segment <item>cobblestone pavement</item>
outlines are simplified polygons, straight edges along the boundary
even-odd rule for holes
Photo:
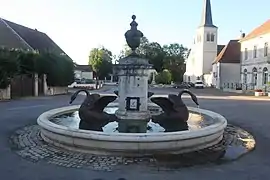
[[[238,159],[239,157],[252,150],[255,146],[255,142],[252,136],[242,129],[230,125],[225,129],[224,138],[219,144],[196,152],[188,153],[176,156],[162,155],[144,158],[129,158],[113,156],[98,156],[82,153],[78,153],[58,148],[43,141],[40,135],[40,129],[38,125],[31,125],[33,126],[28,126],[18,129],[10,138],[11,148],[21,157],[36,163],[40,161],[43,161],[48,163],[66,167],[76,168],[80,168],[105,171],[120,170],[122,166],[126,166],[130,165],[135,166],[145,166],[147,171],[176,170],[182,167],[210,163],[220,163]]]
[[[210,164],[185,168],[181,168],[176,171],[160,171],[152,170],[145,165],[139,166],[119,166],[119,170],[109,172],[107,171],[98,171],[91,168],[69,168],[48,163],[48,161],[44,161],[32,162],[20,157],[13,151],[17,149],[11,149],[9,139],[15,131],[25,127],[29,127],[36,124],[37,117],[43,112],[50,109],[68,105],[69,97],[65,96],[56,96],[54,97],[46,97],[12,101],[0,103],[0,120],[1,124],[0,129],[0,168],[1,178],[15,180],[54,180],[59,179],[72,180],[76,179],[81,180],[92,180],[96,179],[105,180],[116,180],[120,178],[125,178],[128,180],[171,180],[178,179],[223,180],[231,179],[244,180],[252,179],[253,180],[269,179],[269,175],[270,163],[269,159],[270,145],[270,133],[269,108],[270,102],[262,101],[252,101],[244,100],[240,101],[227,99],[200,99],[200,107],[214,111],[221,114],[227,118],[230,123],[238,126],[252,133],[256,140],[256,146],[255,150],[238,160],[218,165]],[[74,104],[79,104],[84,97],[82,96],[77,98]],[[169,91],[153,90],[154,92],[164,94]],[[189,105],[194,105],[188,98],[184,101]]]

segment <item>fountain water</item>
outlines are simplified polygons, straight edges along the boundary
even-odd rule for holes
[[[196,96],[188,90],[184,90],[177,95],[170,94],[169,96],[154,96],[152,92],[148,92],[148,77],[149,69],[152,67],[147,60],[139,57],[136,53],[136,49],[140,44],[140,38],[144,35],[137,29],[136,16],[132,16],[131,28],[125,35],[127,43],[132,50],[130,55],[120,60],[118,65],[116,65],[114,71],[119,77],[119,90],[114,92],[117,96],[102,96],[98,94],[89,94],[88,91],[81,90],[75,93],[71,98],[71,104],[81,91],[85,92],[87,96],[81,106],[70,106],[51,110],[44,113],[39,117],[37,121],[41,128],[41,135],[44,140],[57,146],[72,150],[96,154],[115,154],[127,156],[139,156],[159,154],[182,153],[200,150],[214,145],[218,143],[222,140],[224,130],[227,125],[226,119],[222,116],[216,113],[206,110],[186,106],[181,99],[182,93],[188,93],[194,102],[198,105],[198,101]],[[196,119],[201,124],[195,129],[190,128],[192,123],[196,125]],[[77,110],[79,115],[76,115],[70,119],[70,115],[76,112]],[[79,127],[74,127],[74,121],[79,122]],[[149,97],[153,96],[151,100],[154,103],[149,103]],[[104,128],[110,126],[109,131],[105,131]],[[118,97],[118,103],[112,102]],[[198,120],[193,117],[204,117]],[[117,127],[119,132],[113,132]],[[166,132],[161,131],[163,126]],[[158,123],[161,127],[154,123]]]

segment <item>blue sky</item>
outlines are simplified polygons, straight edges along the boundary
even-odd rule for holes
[[[138,27],[150,41],[155,41],[161,44],[173,43],[175,42],[190,46],[192,42],[192,38],[200,21],[202,12],[203,0],[102,0],[6,0],[2,0],[0,7],[0,17],[33,28],[46,33],[71,57],[79,64],[86,64],[88,60],[89,51],[93,48],[103,45],[115,54],[119,53],[125,43],[124,34],[129,28],[132,13],[137,16]],[[269,12],[270,0],[212,0],[212,12],[214,24],[219,27],[219,44],[225,44],[231,39],[239,37],[241,29],[247,33],[270,18]]]

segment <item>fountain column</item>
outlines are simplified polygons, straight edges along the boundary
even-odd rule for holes
[[[128,133],[145,133],[147,130],[147,124],[150,119],[150,113],[148,110],[148,77],[149,71],[153,66],[147,62],[149,61],[138,56],[135,51],[138,46],[139,48],[141,36],[142,38],[144,34],[137,29],[136,17],[134,14],[132,17],[133,20],[130,25],[131,29],[126,32],[125,35],[127,43],[131,49],[132,53],[126,57],[119,60],[119,64],[116,65],[114,71],[116,75],[118,75],[119,83],[118,87],[119,105],[119,109],[115,112],[118,119],[118,131]]]

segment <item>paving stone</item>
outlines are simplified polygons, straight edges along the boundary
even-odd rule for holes
[[[223,140],[218,144],[200,151],[173,156],[157,156],[146,158],[127,158],[119,156],[96,156],[91,154],[79,153],[65,150],[46,143],[40,136],[40,129],[38,125],[31,125],[17,130],[14,134],[10,136],[10,142],[13,151],[23,158],[37,163],[40,161],[44,161],[50,164],[53,164],[70,168],[83,168],[101,171],[111,171],[114,169],[118,169],[123,166],[130,166],[135,165],[151,167],[151,170],[161,171],[162,170],[167,171],[182,168],[189,166],[208,163],[211,162],[221,161],[220,156],[221,153],[226,151],[227,147],[238,146],[242,146],[245,150],[235,157],[236,159],[245,153],[251,151],[255,145],[255,141],[252,135],[238,127],[230,125],[225,129]],[[227,157],[225,152],[224,159],[229,160],[235,160]]]

